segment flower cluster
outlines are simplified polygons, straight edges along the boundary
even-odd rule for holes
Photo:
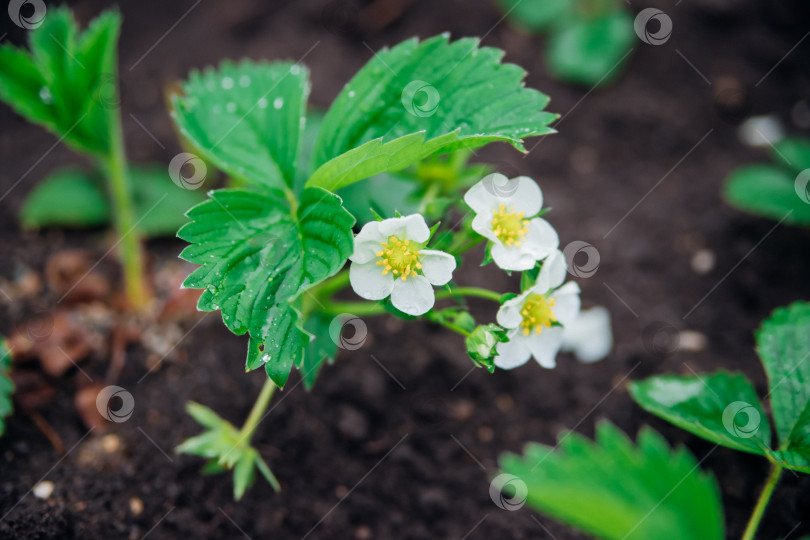
[[[574,282],[564,283],[567,271],[564,255],[559,249],[559,238],[553,227],[541,216],[543,197],[539,186],[527,176],[509,179],[499,174],[491,174],[472,186],[464,196],[464,201],[475,214],[471,224],[472,231],[487,241],[487,254],[496,265],[507,272],[525,272],[522,292],[502,302],[496,316],[498,326],[490,325],[470,337],[476,342],[467,347],[476,361],[490,355],[493,366],[508,370],[523,365],[532,357],[543,367],[554,368],[557,354],[561,349],[573,352],[581,361],[590,362],[605,357],[612,345],[609,316],[603,307],[580,313],[579,286]],[[367,223],[355,237],[354,252],[351,257],[350,282],[357,295],[369,300],[383,300],[389,297],[394,308],[410,316],[426,315],[435,305],[434,287],[450,283],[457,265],[455,257],[450,253],[426,248],[431,238],[431,231],[420,214],[406,216]]]

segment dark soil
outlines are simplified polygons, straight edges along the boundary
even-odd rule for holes
[[[643,424],[653,425],[673,444],[686,444],[716,477],[722,489],[729,538],[739,538],[767,471],[765,460],[714,446],[647,415],[627,396],[626,381],[664,372],[687,374],[725,368],[745,372],[764,396],[767,382],[753,351],[752,331],[776,307],[810,295],[807,277],[810,260],[807,232],[742,214],[724,205],[719,194],[723,178],[734,166],[766,157],[737,141],[735,120],[739,115],[775,113],[789,125],[791,107],[808,94],[807,41],[784,57],[809,29],[798,3],[737,1],[652,2],[673,17],[674,35],[663,47],[637,44],[624,74],[612,86],[592,92],[552,81],[545,75],[540,42],[509,27],[489,1],[379,0],[372,9],[350,1],[198,2],[122,1],[124,22],[120,56],[128,147],[132,160],[167,162],[180,150],[162,100],[163,86],[222,58],[302,58],[312,71],[312,102],[324,108],[372,51],[414,35],[425,37],[447,30],[454,36],[478,35],[529,71],[528,84],[552,96],[552,110],[562,113],[557,134],[543,139],[526,158],[506,147],[488,149],[480,155],[509,175],[528,174],[539,180],[564,244],[584,239],[598,248],[602,264],[594,277],[579,280],[585,305],[604,304],[612,312],[616,345],[609,359],[585,366],[564,355],[553,372],[531,365],[492,375],[472,367],[458,338],[429,325],[382,318],[368,321],[370,338],[360,350],[342,353],[309,394],[296,377],[274,400],[272,413],[260,426],[254,440],[284,486],[279,495],[260,479],[241,503],[233,503],[229,476],[201,477],[199,459],[174,455],[171,449],[200,429],[183,411],[187,399],[204,403],[237,424],[245,418],[265,375],[243,373],[245,339],[230,335],[216,314],[209,314],[179,343],[188,360],[168,364],[146,377],[143,347],[131,346],[118,384],[133,393],[137,407],[131,419],[110,429],[120,442],[118,449],[104,450],[98,433],[88,434],[73,406],[76,373],[55,381],[55,400],[38,409],[71,451],[62,459],[24,413],[15,413],[0,444],[0,537],[8,538],[231,538],[541,538],[572,539],[585,537],[528,509],[507,513],[493,504],[487,491],[499,455],[532,440],[552,444],[560,432],[570,428],[591,436],[597,420],[608,417],[633,436]],[[111,244],[104,232],[19,231],[16,209],[40,176],[77,158],[47,135],[0,106],[0,190],[11,190],[0,204],[0,276],[10,279],[25,266],[41,273],[48,254],[70,247],[89,247],[101,256]],[[796,538],[809,533],[810,479],[786,473],[765,516],[759,538]],[[491,267],[480,271],[473,262],[458,281],[514,291],[516,283]],[[155,268],[176,256],[182,244],[170,240],[148,244]],[[704,349],[660,343],[683,329],[701,333],[708,339]],[[718,107],[716,96],[735,84],[744,91],[742,111]],[[5,303],[0,318],[3,333],[35,306]],[[698,250],[711,250],[717,261],[709,273],[698,274],[689,262]],[[48,501],[35,498],[29,490],[43,478],[57,486]],[[84,21],[104,8],[100,1],[74,3]],[[96,358],[82,369],[102,381],[108,359]],[[5,39],[20,41],[24,33],[13,26]],[[474,304],[478,314],[490,317],[489,306]],[[52,306],[58,298],[45,296],[36,305]],[[147,126],[157,143],[128,114]]]

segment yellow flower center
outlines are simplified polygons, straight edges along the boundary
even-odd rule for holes
[[[503,203],[499,208],[493,212],[492,227],[493,232],[497,238],[507,246],[520,246],[528,231],[529,220],[523,218],[525,212],[514,213],[514,206],[510,206],[508,210]]]
[[[383,266],[382,273],[385,276],[389,271],[396,277],[400,277],[404,281],[410,276],[417,276],[416,270],[420,270],[423,267],[419,260],[419,253],[418,246],[412,245],[409,240],[402,240],[395,236],[389,236],[387,242],[382,243],[382,249],[375,254],[381,259],[375,264]]]
[[[523,334],[528,336],[533,329],[536,334],[540,334],[544,328],[551,327],[557,320],[552,308],[555,304],[555,300],[539,294],[532,293],[527,298],[521,311],[523,319],[520,325]]]

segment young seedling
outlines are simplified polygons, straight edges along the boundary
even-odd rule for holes
[[[8,45],[0,46],[0,98],[26,119],[44,127],[77,152],[90,158],[96,168],[92,173],[75,169],[59,171],[46,178],[37,186],[24,203],[20,215],[23,227],[36,228],[52,225],[92,226],[114,222],[119,239],[127,298],[133,308],[141,308],[147,300],[140,243],[142,235],[172,234],[183,221],[183,212],[201,200],[197,193],[174,188],[163,166],[128,169],[122,132],[117,60],[117,47],[121,18],[117,12],[109,11],[98,17],[81,34],[69,8],[49,9],[38,27],[29,33],[30,52]]]
[[[632,44],[635,39],[634,20],[623,0],[497,0],[501,8],[514,24],[531,32],[546,35],[545,56],[547,66],[550,73],[561,80],[589,86],[605,84],[613,80],[621,71],[620,66],[632,49]]]
[[[644,409],[688,431],[719,445],[763,456],[771,462],[771,471],[743,536],[744,540],[752,539],[779,478],[784,468],[810,474],[810,355],[810,302],[795,302],[789,306],[775,310],[755,334],[758,355],[768,376],[770,398],[776,436],[775,446],[770,423],[753,385],[743,375],[724,372],[700,376],[663,375],[632,383],[630,387],[631,395]]]
[[[557,448],[529,446],[524,457],[506,456],[502,461],[502,470],[518,478],[524,497],[535,509],[604,539],[641,539],[658,538],[716,540],[724,539],[720,496],[714,480],[700,473],[693,457],[684,448],[671,455],[664,440],[650,430],[642,430],[636,450],[616,428],[607,423],[598,427],[596,444],[591,443],[575,434],[562,436]],[[768,418],[752,384],[742,375],[722,371],[711,375],[689,376],[663,375],[631,383],[630,392],[634,400],[646,410],[696,435],[722,446],[763,456],[771,462],[771,471],[742,537],[746,540],[752,540],[784,468],[810,474],[810,302],[796,302],[789,306],[775,310],[756,333],[757,351],[767,373],[777,444],[772,446],[773,433]]]
[[[190,244],[180,256],[199,266],[183,285],[203,290],[197,307],[205,311],[221,310],[224,324],[235,334],[249,334],[246,371],[263,368],[269,378],[241,430],[196,404],[188,409],[208,431],[182,444],[177,450],[209,458],[215,470],[234,468],[235,495],[240,496],[255,477],[254,464],[275,487],[277,483],[249,443],[276,387],[284,387],[294,366],[300,371],[303,384],[311,388],[324,362],[332,362],[339,348],[358,348],[341,335],[342,327],[358,317],[389,313],[405,319],[423,318],[463,335],[474,362],[489,369],[515,367],[533,356],[550,368],[562,343],[563,326],[574,321],[580,308],[577,286],[561,286],[567,272],[555,230],[541,217],[543,198],[538,185],[526,176],[510,180],[499,174],[472,177],[486,171],[466,164],[471,151],[492,142],[506,142],[524,152],[523,138],[548,134],[556,115],[544,111],[548,97],[523,85],[524,70],[501,62],[503,51],[480,47],[477,39],[450,40],[444,35],[421,41],[411,39],[375,55],[343,89],[321,121],[316,137],[307,136],[308,71],[303,65],[284,62],[223,62],[220,67],[192,73],[173,103],[172,115],[181,133],[204,159],[225,171],[238,187],[209,192],[209,200],[188,211],[189,222],[177,235]],[[505,270],[527,272],[521,295],[507,295],[481,287],[455,286],[454,277],[464,252],[485,240],[494,261]],[[462,300],[473,296],[501,305],[496,324],[478,325]],[[375,196],[391,175],[409,168],[398,180],[406,183],[408,196],[379,205]],[[336,300],[335,295],[349,287],[365,301]],[[466,217],[459,223],[431,223],[453,211]],[[352,191],[359,181],[370,178],[368,191]],[[367,217],[350,213],[346,207],[368,209]],[[451,298],[456,304],[439,310],[436,302]],[[414,204],[416,208],[403,215],[398,211]]]
[[[724,197],[729,204],[743,211],[796,225],[805,226],[810,225],[810,140],[798,137],[791,137],[780,140],[772,146],[771,157],[772,164],[757,164],[740,167],[730,173],[724,186]]]

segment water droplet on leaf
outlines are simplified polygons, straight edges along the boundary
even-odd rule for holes
[[[47,86],[43,86],[39,92],[39,97],[43,103],[49,105],[53,103],[53,96],[50,90]]]

